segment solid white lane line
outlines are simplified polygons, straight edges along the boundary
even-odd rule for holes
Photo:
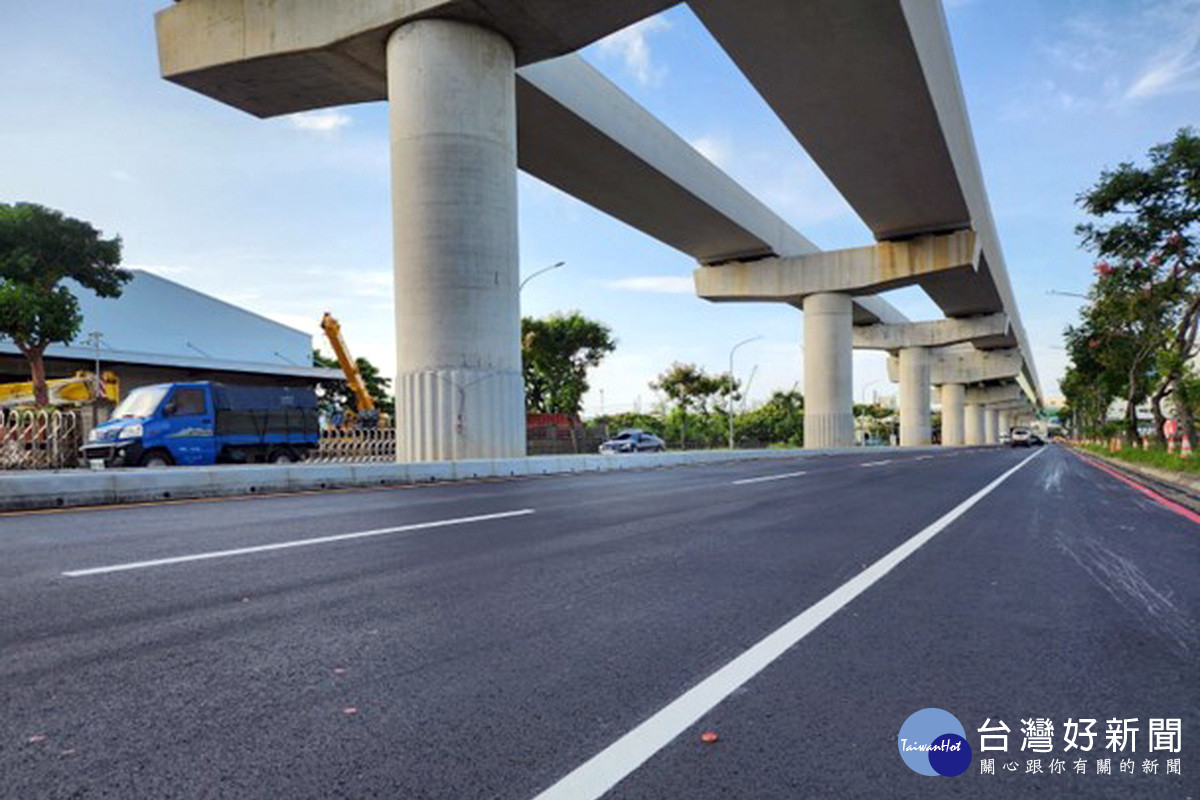
[[[494,520],[533,514],[533,508],[513,511],[410,524],[401,526],[297,540],[151,560],[67,571],[60,574],[67,577],[79,577],[184,563],[188,562],[221,558],[364,538],[418,530]]]
[[[793,472],[759,477],[736,480],[731,483],[734,485],[751,484],[761,482],[778,480],[806,475],[806,471]]]
[[[1039,455],[1039,450],[1008,470],[927,527],[872,564],[846,583],[763,639],[539,795],[533,800],[597,800],[722,701],[960,517],[1031,460]]]
[[[867,462],[860,465],[862,467],[871,467],[885,465],[892,463],[892,459],[887,459],[889,460],[884,460],[871,462]]]

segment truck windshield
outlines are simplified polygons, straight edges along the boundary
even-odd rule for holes
[[[139,388],[133,391],[115,407],[112,418],[116,419],[136,417],[147,417],[153,414],[161,402],[169,387],[165,385],[157,385]]]

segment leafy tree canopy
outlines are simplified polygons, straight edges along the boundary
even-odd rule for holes
[[[105,239],[89,224],[35,203],[0,204],[0,334],[11,339],[29,362],[37,405],[48,404],[43,356],[46,347],[54,343],[70,344],[78,333],[82,320],[77,300],[61,281],[69,279],[103,297],[117,297],[132,274],[120,268],[121,244],[119,237]]]
[[[522,318],[522,356],[527,410],[546,413],[578,414],[582,406],[582,400],[589,387],[587,376],[589,370],[599,365],[605,356],[615,350],[616,343],[609,328],[602,323],[585,317],[577,311],[537,319],[528,317]]]
[[[377,367],[364,357],[356,357],[355,362],[362,377],[368,393],[374,401],[378,409],[390,413],[393,407],[393,398],[388,394],[392,380],[383,376]],[[357,409],[357,401],[345,378],[319,381],[317,389],[320,403],[326,411],[353,411]],[[336,358],[327,357],[314,348],[312,354],[313,366],[340,369],[340,365]]]

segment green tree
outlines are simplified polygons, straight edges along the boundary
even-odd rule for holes
[[[800,392],[793,391],[775,391],[765,403],[740,415],[737,419],[737,430],[740,438],[771,444],[788,444],[795,446],[803,446],[804,400]]]
[[[1117,269],[1105,265],[1098,269],[1098,277],[1089,295],[1091,302],[1083,309],[1081,324],[1067,329],[1066,342],[1075,362],[1089,367],[1091,379],[1105,386],[1108,397],[1123,396],[1126,402],[1125,427],[1132,442],[1139,436],[1136,410],[1149,396],[1161,379],[1161,354],[1170,336],[1171,320],[1170,289],[1154,282],[1145,270]]]
[[[1148,391],[1160,437],[1163,422],[1162,401],[1172,391],[1180,392],[1175,404],[1185,436],[1196,445],[1195,417],[1187,401],[1186,368],[1196,354],[1197,327],[1200,323],[1200,138],[1193,129],[1184,128],[1171,141],[1150,148],[1148,167],[1123,162],[1116,169],[1103,171],[1097,184],[1078,198],[1081,207],[1097,219],[1076,227],[1084,245],[1102,258],[1096,266],[1099,279],[1094,290],[1094,304],[1111,295],[1136,293],[1141,299],[1133,303],[1126,297],[1125,317],[1117,316],[1127,325],[1137,316],[1145,330],[1153,330],[1160,319],[1166,332],[1161,342],[1154,340],[1153,388]],[[1135,384],[1142,366],[1136,355],[1126,383]],[[1135,385],[1126,385],[1126,396],[1135,394]]]
[[[391,380],[383,376],[378,369],[367,358],[357,357],[355,362],[361,374],[368,393],[380,411],[393,412],[394,400],[389,393]],[[324,411],[357,411],[357,401],[346,380],[342,378],[319,381],[317,388],[319,403]],[[336,358],[326,357],[315,348],[312,352],[313,366],[340,369],[340,365]]]
[[[679,418],[681,447],[686,447],[687,435],[687,414],[694,409],[702,416],[702,425],[710,415],[709,404],[716,399],[731,400],[740,399],[740,383],[727,373],[711,375],[696,365],[676,362],[649,384],[651,390],[662,391],[674,405]]]
[[[0,334],[11,339],[29,363],[37,406],[48,405],[44,356],[45,348],[54,343],[71,344],[83,323],[77,300],[63,281],[69,279],[101,297],[118,297],[132,274],[119,268],[121,257],[120,237],[105,239],[89,224],[36,204],[18,203],[13,205],[0,204]]]
[[[582,399],[589,387],[587,376],[589,370],[599,365],[605,356],[615,350],[616,343],[609,328],[600,322],[586,318],[577,311],[561,313],[538,319],[528,317],[522,318],[522,361],[527,410],[546,413],[578,414],[582,405]]]

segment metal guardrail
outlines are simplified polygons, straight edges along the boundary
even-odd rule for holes
[[[36,409],[0,410],[0,470],[51,469],[78,466],[84,435],[83,413],[74,410]]]
[[[318,448],[310,453],[306,459],[306,463],[393,462],[396,457],[396,432],[394,428],[375,428],[377,429],[322,430]]]

